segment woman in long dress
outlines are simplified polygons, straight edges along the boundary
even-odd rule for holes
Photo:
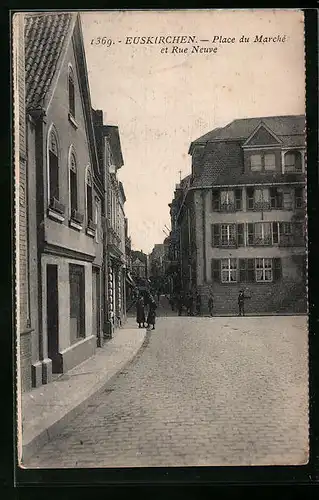
[[[138,323],[138,327],[140,328],[144,328],[145,327],[144,322],[145,324],[145,319],[144,300],[142,296],[138,298],[136,307],[137,311],[136,322]]]
[[[151,299],[149,304],[149,308],[147,320],[147,328],[149,329],[152,324],[152,330],[155,330],[155,326],[156,310],[157,305],[154,299]]]

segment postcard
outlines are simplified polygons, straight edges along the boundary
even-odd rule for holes
[[[196,10],[163,10],[47,11],[17,12],[13,17],[13,52],[15,180],[17,408],[18,455],[20,467],[28,469],[75,468],[297,465],[308,464],[308,315],[307,292],[306,139],[304,13],[299,9]]]

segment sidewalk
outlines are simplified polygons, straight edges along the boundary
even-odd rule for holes
[[[23,463],[48,441],[58,434],[67,423],[81,412],[89,402],[99,391],[103,391],[112,378],[118,374],[137,354],[146,339],[146,329],[133,329],[130,318],[128,322],[121,330],[116,331],[113,338],[106,342],[102,348],[97,348],[95,355],[66,373],[57,377],[53,382],[35,389],[22,395],[22,413]]]

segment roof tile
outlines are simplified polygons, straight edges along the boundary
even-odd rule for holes
[[[35,108],[42,104],[53,79],[62,50],[71,25],[72,18],[72,14],[68,13],[38,13],[36,14],[27,14],[25,20],[25,49],[26,71],[25,75],[26,81],[26,101],[28,109]]]

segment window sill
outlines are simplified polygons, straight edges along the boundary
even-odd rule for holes
[[[63,222],[65,220],[65,216],[62,214],[58,212],[57,212],[51,208],[48,208],[48,212],[47,213],[49,218],[51,218],[51,219],[59,222]]]
[[[71,219],[69,221],[69,225],[70,227],[79,231],[83,229],[83,226],[77,222]]]
[[[88,226],[86,229],[86,234],[91,237],[94,238],[95,238],[95,231],[91,229]]]
[[[69,111],[68,116],[68,118],[73,127],[76,129],[78,128],[78,125],[75,119]]]

